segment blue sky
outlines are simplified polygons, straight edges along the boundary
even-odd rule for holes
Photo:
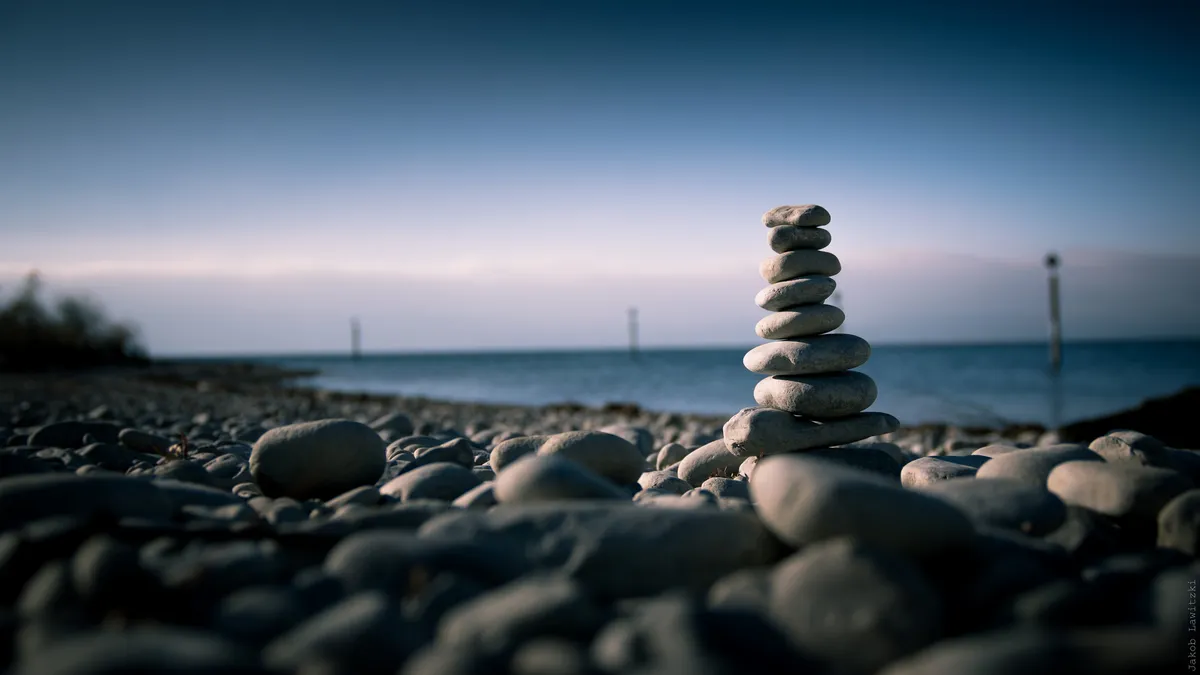
[[[829,208],[850,327],[874,342],[1037,339],[1045,335],[1042,253],[1062,251],[1067,337],[1200,336],[1200,237],[1193,200],[1200,173],[1200,14],[1193,3],[1091,3],[1084,13],[1070,3],[914,4],[763,2],[696,3],[579,1],[498,3],[124,2],[100,3],[0,2],[0,285],[36,266],[55,289],[87,291],[140,325],[152,352],[177,354],[339,350],[344,347],[348,316],[362,316],[368,349],[491,348],[621,344],[625,307],[639,305],[649,345],[752,343],[758,261],[770,253],[759,214],[778,204],[816,202]]]

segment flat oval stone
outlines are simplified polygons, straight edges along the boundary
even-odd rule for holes
[[[507,440],[499,443],[493,447],[490,453],[489,464],[495,473],[499,474],[503,468],[517,459],[526,455],[536,453],[549,437],[545,435],[534,435],[532,436],[524,436]]]
[[[629,495],[613,484],[580,465],[560,455],[535,455],[521,458],[499,474],[495,482],[495,497],[502,504],[525,503],[574,499],[628,499]]]
[[[812,227],[802,227],[790,225],[782,225],[771,228],[768,242],[773,251],[780,253],[789,251],[806,249],[813,250],[823,249],[831,243],[831,235],[826,229]]]
[[[819,205],[811,204],[804,205],[789,205],[776,207],[765,213],[762,218],[763,224],[768,227],[776,227],[786,225],[805,227],[820,227],[830,223],[831,217],[828,211]]]
[[[667,471],[660,470],[643,473],[639,479],[638,484],[643,490],[660,490],[681,495],[693,488],[690,484]]]
[[[783,339],[818,335],[834,330],[843,324],[845,317],[844,312],[836,306],[824,304],[810,304],[772,313],[760,320],[755,327],[756,334],[765,339]]]
[[[976,474],[976,478],[1010,478],[1020,480],[1036,487],[1045,487],[1051,471],[1060,464],[1070,461],[1090,461],[1103,462],[1102,458],[1094,452],[1082,446],[1073,444],[1058,445],[1018,450],[995,456],[981,467]]]
[[[967,457],[953,456],[942,456],[940,457],[922,457],[905,464],[901,472],[901,482],[905,487],[916,488],[956,478],[969,477],[974,477],[978,469],[989,458],[974,456]]]
[[[828,276],[810,275],[774,284],[763,289],[756,295],[755,302],[761,308],[773,311],[788,309],[801,305],[820,303],[832,295],[836,287],[836,282]]]
[[[427,499],[446,501],[452,501],[482,482],[471,470],[454,463],[438,462],[423,466],[398,476],[381,487],[379,493],[405,501]]]
[[[979,456],[991,458],[1028,448],[1022,448],[1005,443],[995,443],[974,450],[971,454],[974,456]]]
[[[731,452],[742,457],[752,457],[840,445],[891,432],[899,428],[899,421],[893,416],[883,413],[862,413],[821,422],[800,418],[788,412],[766,407],[743,408],[728,420],[723,428],[725,442]]]
[[[1159,512],[1170,500],[1193,487],[1191,481],[1174,470],[1142,466],[1133,462],[1106,463],[1102,462],[1073,461],[1060,464],[1052,470],[1047,481],[1047,488],[1068,504],[1082,507],[1113,517],[1126,517],[1157,518]]]
[[[342,419],[329,419],[274,428],[263,434],[255,444],[249,460],[250,471],[265,496],[273,498],[287,496],[299,500],[332,498],[361,485],[374,485],[386,468],[385,444],[379,435],[369,427],[358,422]]]
[[[719,439],[697,449],[690,453],[680,462],[678,470],[679,478],[685,481],[693,487],[698,487],[703,484],[705,480],[719,473],[734,475],[744,458],[732,453],[727,447],[723,439]]]
[[[1168,466],[1168,449],[1163,443],[1152,437],[1136,431],[1118,430],[1093,440],[1088,447],[1109,462],[1131,462],[1144,465],[1157,466]]]
[[[971,546],[975,530],[965,515],[945,502],[901,487],[897,481],[798,454],[768,456],[760,460],[750,480],[750,490],[760,518],[780,539],[797,548],[828,539],[848,537],[903,555],[922,557]]]
[[[831,334],[805,338],[771,342],[754,347],[743,358],[743,365],[752,372],[769,375],[799,375],[840,372],[863,365],[870,358],[871,348],[867,341],[857,336],[849,334]]]
[[[1057,530],[1067,519],[1067,508],[1060,499],[1043,487],[1033,486],[1019,480],[994,478],[984,479],[965,477],[927,483],[917,487],[924,493],[946,501],[963,511],[977,525],[1016,531],[1032,536],[1041,536]]]
[[[874,403],[877,395],[876,385],[870,377],[856,370],[839,373],[799,376],[774,376],[763,379],[756,386],[754,392],[755,400],[759,405],[819,419],[841,417],[861,412]]]
[[[661,447],[656,457],[655,468],[659,470],[663,470],[675,464],[683,459],[689,452],[686,446],[675,442],[665,444]]]
[[[622,438],[611,434],[594,431],[573,431],[553,435],[548,438],[537,451],[542,456],[559,454],[620,485],[636,483],[642,472],[645,462],[645,458],[634,445]]]
[[[842,270],[841,264],[836,256],[828,252],[811,250],[798,250],[785,253],[765,259],[760,264],[760,275],[770,283],[775,283],[809,275],[817,275],[834,276]]]

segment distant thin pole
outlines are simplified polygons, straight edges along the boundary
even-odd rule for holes
[[[1045,265],[1048,271],[1049,277],[1050,340],[1049,350],[1051,370],[1056,373],[1060,371],[1062,358],[1060,306],[1058,269],[1060,263],[1057,253],[1049,253],[1045,258]]]
[[[628,311],[629,348],[631,357],[637,359],[639,350],[638,343],[638,309],[632,306]]]
[[[359,360],[361,357],[361,327],[358,318],[351,318],[351,341],[352,353],[351,355],[353,360]]]

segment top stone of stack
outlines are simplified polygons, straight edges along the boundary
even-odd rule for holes
[[[830,223],[831,217],[826,209],[818,205],[809,204],[776,207],[763,215],[763,224],[770,228],[785,226],[810,227],[821,227]]]

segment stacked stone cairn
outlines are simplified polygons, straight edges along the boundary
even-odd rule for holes
[[[753,348],[744,356],[744,364],[750,371],[767,376],[756,385],[753,396],[760,407],[744,408],[724,425],[724,443],[733,454],[748,458],[749,465],[765,455],[809,451],[837,461],[839,446],[896,430],[900,424],[892,415],[863,411],[874,403],[877,393],[875,382],[866,374],[852,370],[868,361],[871,350],[867,341],[851,334],[833,333],[846,320],[842,309],[823,302],[833,294],[841,264],[836,255],[822,250],[831,243],[829,211],[817,205],[775,207],[762,217],[769,230],[769,245],[776,254],[760,263],[760,274],[770,284],[756,295],[756,305],[772,312],[756,324],[757,335],[772,341]],[[753,469],[744,465],[741,473],[748,475]]]

